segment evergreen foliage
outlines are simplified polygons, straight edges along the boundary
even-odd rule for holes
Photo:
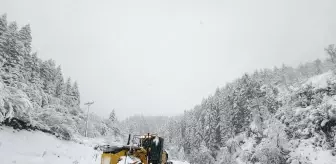
[[[57,66],[54,60],[43,61],[38,57],[36,52],[32,52],[32,38],[30,25],[26,25],[21,28],[18,27],[16,22],[8,22],[6,14],[0,16],[0,84],[0,123],[9,123],[13,120],[22,120],[15,122],[20,122],[34,127],[43,131],[52,131],[57,135],[65,139],[71,139],[74,134],[79,134],[84,135],[85,129],[85,114],[80,108],[80,96],[79,87],[77,82],[72,83],[70,76],[64,83],[63,73],[60,66]],[[107,135],[111,132],[119,132],[118,128],[115,126],[116,120],[112,123],[90,113],[92,119],[90,124],[89,137]]]

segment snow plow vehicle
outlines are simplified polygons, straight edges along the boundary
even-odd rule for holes
[[[163,145],[164,139],[154,134],[149,134],[149,133],[145,135],[137,135],[133,136],[132,143],[130,141],[131,135],[129,135],[127,145],[121,146],[111,146],[107,145],[102,149],[103,153],[101,157],[101,164],[174,164],[168,161],[168,152],[163,149]]]

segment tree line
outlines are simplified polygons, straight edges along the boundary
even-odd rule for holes
[[[261,143],[271,139],[272,134],[265,135],[265,128],[269,131],[280,130],[274,132],[278,135],[285,134],[285,138],[289,141],[297,129],[302,118],[297,120],[293,119],[286,123],[274,124],[281,119],[281,115],[288,117],[294,118],[293,110],[297,107],[303,108],[315,104],[317,111],[325,107],[318,106],[322,104],[323,96],[334,94],[329,91],[334,89],[334,85],[332,82],[328,83],[328,88],[322,91],[315,91],[311,85],[306,86],[302,85],[311,77],[316,76],[334,69],[336,61],[336,49],[334,45],[329,45],[325,50],[329,57],[325,60],[321,61],[320,59],[300,65],[296,68],[291,67],[284,64],[279,68],[256,70],[254,73],[246,74],[221,88],[217,88],[214,94],[206,98],[192,109],[185,111],[183,115],[169,119],[161,129],[160,134],[166,138],[167,145],[178,145],[178,152],[182,153],[193,163],[221,163],[222,158],[224,157],[223,152],[227,152],[228,156],[224,163],[236,163],[232,160],[233,152],[232,147],[239,145],[243,144],[243,140],[236,139],[243,133],[245,139],[252,136],[256,148]],[[250,159],[244,162],[251,163],[260,162],[262,158],[253,160],[251,155]],[[278,161],[273,163],[282,163],[285,157],[279,155]],[[314,127],[321,128],[319,120],[314,123]],[[331,119],[331,116],[326,116],[326,122]],[[276,150],[286,151],[282,148],[276,147]],[[312,132],[308,137],[314,137],[315,133]],[[275,143],[281,142],[278,136],[277,139]],[[272,125],[274,125],[273,130],[268,129]],[[250,154],[256,155],[257,151]],[[270,151],[263,151],[264,154]],[[263,146],[262,150],[267,149]],[[272,155],[265,155],[265,157]]]
[[[34,126],[42,130],[49,130],[66,139],[71,139],[74,133],[84,135],[85,129],[86,114],[80,108],[80,95],[78,83],[69,77],[65,79],[62,72],[61,66],[57,65],[54,60],[43,60],[39,58],[37,53],[32,51],[32,40],[31,29],[29,24],[19,28],[15,21],[11,22],[7,22],[7,15],[4,14],[0,16],[0,110],[0,123],[10,122],[12,118],[18,119],[24,122],[30,126]],[[112,135],[117,135],[120,133],[116,125],[115,113],[112,110],[110,118],[102,118],[90,112],[89,137]]]

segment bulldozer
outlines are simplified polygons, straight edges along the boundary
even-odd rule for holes
[[[164,139],[155,134],[148,134],[143,135],[134,135],[131,143],[130,144],[131,134],[129,134],[128,139],[127,145],[121,146],[110,146],[108,145],[102,149],[103,152],[101,156],[101,164],[174,164],[168,160],[168,154],[166,150],[164,150],[163,145]],[[132,162],[127,162],[128,158],[133,159]]]

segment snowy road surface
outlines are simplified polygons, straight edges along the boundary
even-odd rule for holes
[[[184,161],[180,161],[170,160],[174,163],[172,164],[190,164],[188,162]]]
[[[66,164],[98,164],[100,160],[99,152],[95,151],[92,147],[68,141],[64,141],[60,140],[53,136],[40,132],[31,132],[23,130],[24,131],[17,131],[7,127],[0,127],[3,130],[0,130],[0,158],[2,164]]]
[[[37,131],[31,132],[25,130],[17,131],[11,128],[7,127],[0,127],[0,154],[1,164],[100,164],[100,152],[94,150],[90,143],[95,141],[85,141],[85,144],[81,144],[69,141],[62,141],[51,135]],[[184,162],[174,161],[174,164],[189,164]]]

